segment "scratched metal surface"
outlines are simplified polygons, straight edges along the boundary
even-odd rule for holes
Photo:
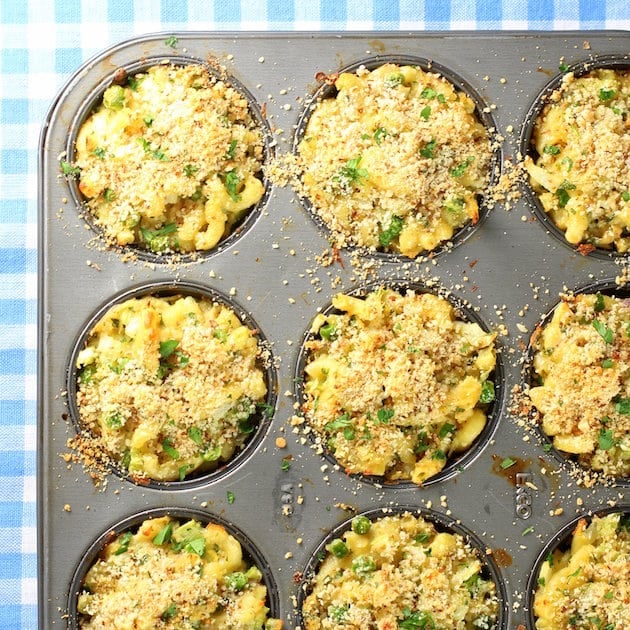
[[[244,34],[179,33],[176,50],[167,47],[162,33],[130,41],[103,52],[77,71],[53,103],[42,133],[40,152],[40,287],[39,474],[40,626],[63,627],[70,580],[87,546],[116,522],[149,508],[196,508],[235,524],[262,554],[277,586],[279,615],[294,628],[295,574],[302,571],[323,536],[349,515],[339,504],[363,510],[402,504],[432,509],[472,531],[492,551],[506,588],[506,629],[526,622],[528,576],[538,554],[555,533],[580,514],[600,509],[623,496],[623,485],[580,487],[562,462],[542,449],[539,440],[509,415],[510,389],[521,382],[523,351],[538,320],[556,304],[560,292],[616,278],[625,260],[606,256],[581,256],[554,237],[537,219],[526,197],[496,205],[463,243],[429,261],[385,261],[377,270],[378,279],[436,282],[473,306],[477,315],[489,328],[506,327],[499,340],[504,381],[498,387],[498,424],[491,438],[471,461],[443,481],[422,487],[379,485],[351,478],[322,458],[290,423],[296,393],[294,380],[300,344],[312,318],[340,290],[354,290],[363,282],[346,250],[341,252],[342,264],[322,268],[316,259],[327,246],[326,238],[290,188],[273,187],[259,216],[242,237],[200,262],[176,267],[123,261],[118,253],[99,250],[74,204],[68,184],[58,176],[58,156],[67,148],[69,127],[96,87],[108,81],[117,67],[132,64],[148,56],[218,58],[265,110],[277,154],[292,151],[294,132],[306,99],[317,87],[315,73],[330,72],[377,55],[410,55],[435,61],[468,82],[481,97],[503,138],[501,159],[515,159],[527,111],[561,64],[583,61],[595,56],[628,54],[628,33],[462,33]],[[231,296],[236,305],[252,315],[270,342],[277,360],[278,398],[275,413],[255,452],[231,472],[199,486],[177,490],[140,487],[111,474],[105,491],[96,489],[80,465],[69,466],[61,457],[73,432],[63,393],[72,345],[87,320],[111,296],[142,283],[179,280],[199,283]],[[498,463],[509,456],[516,465],[502,472]],[[292,457],[290,470],[282,470],[282,459]],[[277,437],[285,437],[287,448],[276,448]]]

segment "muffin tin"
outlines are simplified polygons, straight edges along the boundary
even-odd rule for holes
[[[504,604],[502,628],[533,627],[529,611],[532,572],[540,555],[579,516],[623,504],[627,480],[593,481],[543,446],[544,441],[528,419],[518,414],[515,390],[526,383],[529,336],[558,300],[561,292],[626,277],[626,256],[598,252],[583,256],[557,238],[512,168],[526,149],[538,97],[558,78],[560,65],[595,63],[602,57],[626,68],[630,63],[627,32],[538,33],[212,33],[198,32],[158,33],[120,43],[89,60],[69,79],[52,104],[41,133],[39,168],[39,338],[38,467],[39,627],[65,627],[73,607],[73,576],[100,537],[156,509],[187,514],[190,509],[232,527],[260,563],[270,586],[271,615],[282,617],[286,628],[296,628],[298,596],[322,540],[355,513],[406,506],[435,517],[441,526],[469,531],[491,558]],[[242,230],[199,259],[161,258],[105,248],[96,231],[85,221],[75,186],[61,175],[58,161],[72,156],[72,139],[81,120],[121,67],[134,71],[157,59],[181,63],[212,61],[219,64],[251,97],[250,104],[267,124],[267,159],[294,152],[297,133],[319,88],[316,74],[410,58],[426,59],[477,93],[480,112],[491,117],[500,143],[500,165],[506,185],[477,226],[455,247],[444,247],[437,256],[412,260],[354,249],[330,250],[326,233],[291,187],[268,181],[268,191]],[[174,290],[195,286],[226,297],[239,313],[250,314],[271,346],[277,388],[271,401],[274,413],[238,466],[196,482],[145,487],[112,472],[98,486],[66,444],[76,434],[68,403],[68,379],[73,371],[75,345],[85,326],[105,304],[119,295],[155,285]],[[334,293],[360,291],[374,283],[421,285],[432,291],[444,291],[472,311],[485,328],[497,330],[501,374],[491,427],[475,456],[462,459],[450,474],[424,486],[380,483],[348,475],[316,450],[304,427],[292,421],[299,401],[300,348],[315,314],[327,308]]]

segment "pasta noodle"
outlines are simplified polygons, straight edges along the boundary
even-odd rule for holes
[[[556,448],[578,459],[586,468],[619,477],[627,477],[630,472],[630,306],[625,300],[601,294],[582,294],[574,296],[566,296],[556,308],[550,320],[535,337],[533,367],[540,383],[530,388],[529,397],[540,416],[542,430],[551,437]]]
[[[146,296],[127,300],[112,307],[90,332],[84,349],[79,352],[77,360],[78,376],[77,405],[82,426],[97,438],[106,454],[135,477],[164,481],[182,480],[191,474],[211,470],[230,459],[244,444],[255,428],[256,405],[264,402],[267,391],[261,360],[262,351],[253,331],[243,324],[229,307],[204,298],[189,296],[156,297]]]
[[[491,154],[488,132],[476,117],[474,101],[438,74],[423,71],[420,67],[385,64],[372,71],[362,67],[354,73],[341,73],[335,82],[337,97],[323,99],[315,105],[298,148],[301,187],[340,245],[351,244],[400,253],[412,258],[449,240],[458,228],[478,220],[479,212],[476,196],[488,185]]]
[[[312,325],[313,338],[307,342],[303,411],[305,419],[347,472],[381,476],[388,480],[409,479],[420,484],[442,470],[450,454],[467,450],[486,425],[486,405],[494,399],[494,386],[489,378],[495,367],[494,333],[485,333],[478,324],[459,320],[447,300],[427,293],[420,294],[410,291],[403,295],[391,289],[378,289],[361,298],[339,293],[332,301],[338,312],[317,316]]]
[[[628,605],[630,598],[630,520],[627,514],[617,512],[602,516],[594,516],[589,524],[586,519],[580,519],[573,533],[570,546],[565,550],[557,549],[550,553],[541,566],[533,606],[537,630],[568,630],[591,629],[614,630],[630,627],[630,615]]]
[[[628,122],[628,113],[630,109],[630,70],[597,69],[577,78],[572,72],[565,75],[559,88],[551,94],[534,125],[532,141],[538,155],[535,160],[527,156],[524,162],[532,184],[544,209],[571,244],[610,249],[625,253],[630,247],[630,136]]]
[[[88,200],[87,205],[109,240],[118,245],[134,244],[157,253],[173,251],[186,252],[211,249],[222,239],[229,235],[243,215],[263,197],[264,187],[258,175],[262,167],[263,136],[248,110],[247,100],[223,81],[214,79],[202,65],[177,66],[162,64],[128,78],[124,85],[113,85],[105,90],[102,103],[83,123],[76,141],[76,159],[74,167],[78,170],[79,188]]]
[[[194,519],[180,524],[179,520],[165,516],[145,520],[136,532],[129,531],[119,535],[105,546],[102,555],[88,571],[78,599],[79,627],[118,630],[132,628],[148,630],[175,628],[182,630],[230,628],[237,630],[280,630],[283,622],[268,617],[267,594],[259,567],[246,563],[239,542],[219,524],[210,523],[204,527]]]
[[[361,515],[354,518],[350,529],[327,545],[325,555],[309,585],[309,592],[302,607],[305,630],[335,630],[339,628],[362,630],[369,628],[448,628],[454,630],[490,630],[496,628],[499,607],[494,582],[486,577],[477,551],[470,547],[460,534],[437,531],[431,522],[409,513],[389,515],[371,521]]]

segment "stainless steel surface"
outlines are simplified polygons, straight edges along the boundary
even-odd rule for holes
[[[218,58],[265,108],[278,153],[290,152],[303,101],[318,87],[314,75],[379,55],[413,55],[431,59],[462,77],[481,95],[496,122],[502,141],[503,159],[517,160],[519,136],[529,107],[560,65],[602,54],[628,55],[630,36],[621,32],[547,33],[420,33],[222,34],[178,32],[175,50],[164,45],[169,32],[122,43],[92,59],[71,78],[52,105],[42,133],[40,156],[40,266],[39,471],[40,625],[63,628],[68,586],[83,553],[111,524],[145,509],[176,506],[201,509],[234,523],[265,556],[279,589],[280,610],[288,628],[294,627],[293,599],[298,589],[293,576],[303,570],[322,537],[349,515],[343,505],[365,510],[399,503],[432,508],[473,530],[499,561],[508,599],[508,629],[525,622],[527,574],[547,540],[577,515],[622,499],[624,487],[599,485],[585,489],[554,456],[543,451],[537,437],[509,413],[511,389],[521,382],[523,359],[530,332],[558,300],[559,292],[614,278],[621,273],[626,258],[582,256],[550,235],[535,217],[525,197],[497,203],[467,240],[432,260],[383,262],[369,279],[437,282],[473,306],[485,325],[505,331],[499,337],[505,382],[498,387],[501,408],[497,430],[480,454],[461,471],[442,482],[422,488],[377,485],[348,477],[311,449],[309,439],[291,426],[295,391],[294,378],[300,343],[312,317],[340,290],[352,290],[365,281],[348,251],[340,251],[341,263],[323,267],[317,260],[329,243],[290,188],[273,187],[262,214],[242,238],[196,264],[173,266],[123,261],[118,253],[98,248],[72,200],[67,182],[59,176],[58,156],[67,148],[68,130],[84,101],[117,67],[151,56]],[[118,292],[144,282],[180,279],[201,283],[229,295],[258,322],[278,358],[278,408],[256,454],[234,471],[204,486],[173,491],[143,488],[111,475],[105,488],[97,489],[79,464],[69,465],[62,457],[74,432],[63,395],[72,346],[83,325],[101,304]],[[509,456],[517,465],[503,471],[498,463]],[[292,457],[290,470],[282,470],[282,459]],[[277,437],[286,438],[287,448],[276,447]]]

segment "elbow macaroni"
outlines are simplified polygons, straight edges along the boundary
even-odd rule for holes
[[[231,309],[208,299],[189,296],[159,297],[150,296],[130,299],[112,307],[94,327],[77,359],[78,378],[77,405],[81,424],[101,445],[106,455],[135,477],[164,481],[181,480],[190,474],[211,470],[230,459],[244,444],[255,427],[252,423],[258,403],[264,402],[267,392],[264,370],[261,366],[261,349],[253,331],[243,324]]]
[[[390,515],[370,521],[364,516],[354,517],[352,528],[326,546],[326,554],[308,586],[310,591],[301,607],[305,630],[363,630],[367,628],[447,628],[454,630],[482,629],[490,630],[496,627],[499,606],[494,582],[485,575],[478,552],[469,546],[461,535],[448,532],[438,532],[432,523],[409,513]]]
[[[556,448],[576,458],[586,468],[616,477],[627,477],[630,471],[630,305],[624,300],[601,294],[581,294],[565,298],[556,308],[551,319],[539,332],[534,343],[533,369],[541,384],[529,388],[529,398],[539,415],[543,431],[551,437]]]
[[[86,204],[110,242],[120,245],[135,244],[158,253],[166,251],[187,252],[210,249],[229,234],[244,214],[262,198],[265,188],[258,177],[262,167],[262,133],[249,112],[246,99],[222,81],[216,80],[201,65],[158,65],[130,78],[124,86],[114,84],[105,91],[102,104],[85,120],[77,136],[75,167],[79,169],[79,188],[88,200]]]
[[[541,565],[533,604],[537,630],[562,630],[584,628],[608,628],[613,629],[630,627],[630,616],[628,605],[630,594],[630,521],[627,514],[614,513],[604,516],[594,516],[589,525],[585,519],[580,519],[573,534],[570,547],[565,550],[555,549]]]
[[[630,70],[597,69],[579,77],[567,72],[559,89],[553,92],[535,123],[533,133],[533,145],[538,155],[535,160],[527,156],[524,163],[532,185],[544,209],[571,244],[611,249],[626,253],[630,247],[630,136],[628,124],[628,113],[630,109]]]
[[[491,152],[487,131],[477,118],[473,101],[444,78],[416,67],[386,64],[370,72],[362,67],[355,74],[341,73],[334,84],[338,91],[335,98],[324,99],[316,104],[298,148],[302,191],[311,201],[315,209],[333,233],[339,245],[351,244],[401,253],[412,258],[431,250],[452,237],[456,229],[478,220],[477,196],[488,183]]]
[[[244,560],[240,543],[219,524],[211,523],[204,527],[195,520],[180,524],[178,520],[166,516],[145,520],[136,533],[123,533],[107,544],[102,555],[88,571],[78,600],[79,628],[106,628],[113,630],[132,628],[151,630],[157,629],[232,628],[236,630],[280,630],[283,622],[268,617],[267,592],[259,569]]]
[[[449,455],[467,450],[486,425],[486,404],[495,398],[490,378],[495,366],[494,333],[485,333],[478,324],[458,320],[451,304],[444,299],[427,293],[419,295],[410,290],[404,296],[391,289],[380,289],[360,298],[339,293],[332,301],[338,313],[316,316],[312,326],[313,339],[307,342],[303,410],[306,421],[347,472],[381,476],[388,480],[409,479],[419,484],[441,471]]]

